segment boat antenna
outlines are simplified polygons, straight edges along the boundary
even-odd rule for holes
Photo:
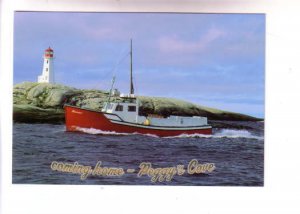
[[[130,49],[130,95],[133,95],[134,93],[133,78],[132,73],[132,69],[133,65],[132,64],[132,40],[131,38]]]
[[[108,104],[110,101],[110,99],[112,95],[112,92],[114,85],[116,77],[114,76],[113,75],[111,86],[109,93],[108,99],[107,102]],[[107,109],[107,105],[106,103],[105,110]]]

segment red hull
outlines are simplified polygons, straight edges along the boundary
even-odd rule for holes
[[[102,112],[93,111],[72,106],[64,106],[65,112],[66,127],[67,131],[79,131],[78,128],[92,128],[97,129],[102,131],[122,133],[131,133],[148,134],[155,135],[161,137],[176,136],[184,134],[201,134],[212,135],[212,127],[208,126],[204,128],[202,127],[191,129],[186,130],[180,129],[165,130],[157,127],[148,126],[140,127],[130,125],[117,124],[112,122],[108,119],[105,116]]]

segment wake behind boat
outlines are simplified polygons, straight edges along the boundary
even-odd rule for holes
[[[205,117],[194,116],[190,117],[170,115],[171,116],[166,117],[159,115],[148,114],[146,117],[139,114],[139,100],[134,94],[134,90],[132,78],[132,41],[131,43],[130,56],[131,60],[130,77],[130,94],[125,95],[119,93],[117,89],[113,89],[115,78],[113,80],[109,95],[108,101],[104,103],[104,105],[101,111],[97,111],[90,109],[83,108],[67,104],[64,106],[65,112],[66,131],[81,131],[82,128],[92,128],[107,132],[118,133],[134,133],[155,135],[161,137],[176,136],[184,134],[212,134],[212,127],[207,122],[207,118]],[[121,101],[111,101],[112,96],[118,96]]]

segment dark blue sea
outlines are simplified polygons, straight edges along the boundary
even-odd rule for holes
[[[84,133],[65,132],[65,125],[41,124],[31,124],[15,123],[13,127],[13,169],[12,176],[14,184],[81,184],[104,185],[158,185],[211,186],[263,186],[264,182],[264,122],[228,122],[225,126],[213,129],[213,135],[209,136],[196,135],[171,138],[161,138],[136,134],[124,135],[113,135],[87,128]],[[79,174],[51,169],[51,164],[56,163],[74,165],[89,166],[93,169],[99,160],[101,163],[101,167],[120,168],[124,169],[124,174],[120,176],[97,175],[89,174],[85,179],[81,179]],[[163,180],[152,182],[151,177],[146,174],[138,177],[141,162],[151,163],[151,168],[158,170],[162,168],[166,173],[168,168],[183,164],[185,172],[181,175],[175,174],[170,181]],[[191,160],[197,160],[199,165],[207,163],[214,164],[214,170],[208,172],[189,174],[187,169]],[[126,169],[134,169],[134,172],[127,173]]]

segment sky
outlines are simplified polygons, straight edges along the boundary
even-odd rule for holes
[[[187,14],[165,13],[75,13],[53,12],[15,12],[14,37],[14,84],[26,81],[36,82],[38,77],[42,72],[44,50],[50,46],[54,51],[54,73],[56,83],[84,89],[94,89],[109,90],[112,77],[116,76],[115,86],[123,93],[129,93],[130,49],[130,39],[133,39],[133,71],[135,91],[137,95],[168,97],[181,99],[201,105],[229,111],[241,113],[257,117],[264,118],[265,70],[265,15],[261,14]]]

